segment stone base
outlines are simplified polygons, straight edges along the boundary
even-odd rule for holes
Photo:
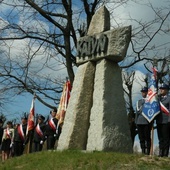
[[[90,112],[92,105],[92,99],[94,84],[95,67],[93,63],[92,62],[88,62],[84,64],[80,66],[79,65],[74,81],[68,106],[61,135],[59,140],[57,149],[59,150],[70,149],[77,149],[84,150],[86,149],[87,141],[87,135],[89,126],[89,122]]]
[[[90,126],[88,131],[88,135],[87,150],[109,151],[128,152],[132,152],[132,145],[130,135],[130,131],[129,129],[127,115],[125,107],[124,97],[122,84],[121,71],[117,63],[116,63],[103,59],[97,63],[96,67],[94,87],[93,100],[93,105],[91,110],[90,121]]]

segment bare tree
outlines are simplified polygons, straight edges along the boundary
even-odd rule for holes
[[[3,17],[7,20],[1,19],[2,24],[0,40],[2,53],[0,68],[0,80],[2,87],[2,91],[8,93],[10,90],[10,95],[20,95],[28,92],[32,94],[36,93],[38,100],[48,107],[52,108],[58,103],[63,84],[66,76],[63,79],[63,70],[66,69],[71,83],[74,81],[74,69],[76,66],[76,50],[77,40],[79,36],[85,35],[89,26],[91,19],[95,12],[100,6],[105,4],[103,1],[99,0],[90,1],[84,0],[78,3],[78,5],[70,0],[68,1],[64,0],[60,1],[34,1],[30,0],[22,1],[15,1],[2,1],[0,3],[3,8],[8,7],[10,13],[5,13]],[[45,70],[50,74],[44,74]],[[24,42],[24,49],[21,48]],[[18,54],[14,51],[18,49]],[[121,1],[118,3],[126,3]],[[17,43],[18,46],[13,45]],[[52,104],[48,101],[52,101]]]
[[[132,95],[133,97],[132,93],[132,89],[134,80],[135,72],[132,72],[128,74],[127,71],[125,74],[125,71],[122,75],[124,83],[126,87],[125,89],[124,87],[124,92],[127,97],[126,102],[126,106],[128,114],[128,119],[131,136],[132,144],[133,147],[134,143],[135,137],[137,133],[135,122],[135,112],[133,106]]]
[[[0,18],[1,24],[0,36],[2,53],[0,67],[0,77],[1,87],[4,92],[10,92],[10,95],[20,95],[27,92],[32,94],[36,93],[37,99],[45,105],[51,108],[58,103],[60,94],[61,93],[63,81],[65,81],[65,76],[63,79],[63,73],[59,71],[66,69],[71,83],[74,81],[74,70],[76,67],[76,48],[78,37],[86,35],[92,17],[97,9],[102,5],[106,5],[111,12],[115,9],[129,2],[128,0],[112,1],[92,0],[94,1],[85,0],[78,1],[67,0],[55,1],[46,0],[34,1],[30,0],[20,1],[15,0],[7,1],[5,0],[0,2],[2,8],[8,7],[8,13],[4,13],[3,17]],[[146,22],[130,19],[138,25],[133,28],[131,42],[132,52],[127,55],[127,59],[120,63],[121,68],[126,68],[131,67],[140,62],[144,62],[153,61],[153,57],[149,57],[150,51],[159,51],[160,47],[155,45],[154,47],[151,43],[158,34],[168,34],[167,23],[170,15],[168,6],[163,9],[153,7],[151,3],[147,4],[156,16],[154,20]],[[19,47],[23,45],[23,41],[26,45],[22,52]],[[13,50],[14,49],[19,51],[17,57]],[[50,70],[50,74],[44,74],[45,70]],[[18,47],[14,46],[14,42],[18,42]],[[47,102],[46,98],[54,102]],[[121,26],[118,23],[117,26]],[[163,43],[161,47],[165,45]]]

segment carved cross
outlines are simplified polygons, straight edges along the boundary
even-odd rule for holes
[[[105,58],[109,59],[115,62],[119,62],[123,60],[126,55],[127,49],[128,48],[131,36],[131,26],[118,28],[116,29],[110,30],[110,16],[109,12],[105,6],[104,6],[98,11],[97,11],[90,24],[89,30],[88,31],[87,36],[81,37],[78,42],[77,45],[77,56],[76,60],[79,65],[84,63],[88,61],[96,61]]]

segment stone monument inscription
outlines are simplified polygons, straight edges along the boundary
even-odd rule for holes
[[[61,135],[58,144],[58,150],[73,149],[77,149],[91,151],[102,151],[132,152],[132,146],[124,98],[122,82],[121,71],[118,62],[123,60],[126,55],[131,35],[131,26],[110,30],[110,15],[108,10],[103,6],[96,12],[91,21],[87,36],[80,38],[77,44],[77,62],[79,66],[74,81],[70,99],[66,113],[65,119]]]

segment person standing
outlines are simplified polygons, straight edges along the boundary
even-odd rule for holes
[[[45,137],[47,141],[46,140],[47,144],[47,150],[51,150],[55,149],[55,144],[57,139],[58,141],[61,131],[61,127],[59,126],[57,130],[58,119],[56,117],[57,112],[57,108],[55,108],[50,112],[51,116],[51,117],[46,126],[45,135]]]
[[[34,152],[42,151],[43,145],[45,139],[44,138],[45,126],[46,128],[45,122],[44,124],[45,117],[41,115],[39,115],[38,118],[38,122],[34,130],[34,135],[33,139],[34,145]]]
[[[27,117],[25,114],[21,119],[21,124],[18,124],[16,128],[15,127],[14,138],[14,156],[19,156],[23,154],[25,144],[26,138],[27,122]]]
[[[168,121],[170,121],[169,110],[170,112],[170,96],[168,95],[169,87],[168,85],[163,83],[162,85],[161,83],[160,89],[159,87],[160,91],[159,100],[161,105],[163,105],[160,107],[165,109],[161,109],[160,113],[156,116],[157,132],[159,143],[159,157],[168,157],[169,152],[170,136],[170,130]]]
[[[12,122],[10,121],[8,121],[6,127],[3,132],[2,143],[2,162],[4,162],[7,158],[8,160],[10,156],[10,152],[13,144],[14,134],[14,130],[12,126]]]
[[[136,106],[136,113],[135,122],[138,130],[138,134],[140,142],[140,146],[143,154],[149,155],[150,154],[151,144],[151,133],[152,123],[147,122],[149,121],[142,115],[143,104],[144,106],[146,95],[147,97],[148,89],[147,87],[143,87],[141,90],[141,94],[143,98],[137,101]]]
[[[3,122],[1,118],[0,120],[0,151],[1,149],[1,145],[2,141],[3,131],[4,130],[3,127]]]

